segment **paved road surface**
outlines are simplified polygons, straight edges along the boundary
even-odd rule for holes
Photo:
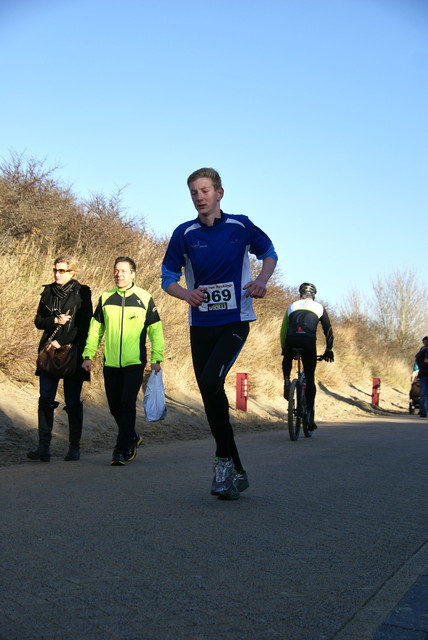
[[[275,640],[426,640],[428,636],[428,454],[428,421],[412,415],[366,423],[322,425],[314,438],[290,442],[285,431],[239,434],[238,441],[252,484],[237,502],[224,502],[210,496],[212,439],[141,447],[136,460],[123,468],[109,466],[110,451],[82,458],[77,464],[55,459],[49,464],[30,462],[0,469],[1,549],[0,640]]]

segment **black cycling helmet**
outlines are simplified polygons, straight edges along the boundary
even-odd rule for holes
[[[314,299],[317,292],[315,285],[314,284],[305,282],[300,285],[299,289],[299,293],[302,299],[305,298],[310,297]]]

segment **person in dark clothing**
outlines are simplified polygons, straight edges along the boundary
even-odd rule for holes
[[[306,398],[308,414],[308,424],[311,430],[316,429],[314,406],[316,392],[315,379],[315,371],[317,363],[316,340],[317,326],[320,321],[326,338],[326,349],[322,358],[329,362],[334,361],[333,344],[333,330],[326,310],[319,302],[315,302],[316,288],[312,283],[305,282],[300,285],[299,289],[300,299],[292,303],[288,308],[284,316],[280,333],[280,338],[283,358],[284,390],[284,396],[287,400],[290,386],[290,376],[292,361],[295,356],[294,348],[302,349],[302,360],[306,383]]]
[[[83,405],[81,401],[82,382],[90,380],[90,374],[82,369],[81,364],[83,360],[82,355],[92,314],[91,290],[88,286],[80,284],[76,279],[80,272],[77,261],[72,256],[64,255],[57,258],[54,262],[54,282],[44,286],[35,319],[36,328],[44,331],[38,349],[40,351],[56,330],[54,338],[51,342],[51,348],[57,349],[63,345],[71,343],[77,347],[77,364],[75,373],[69,377],[63,377],[65,408],[68,416],[69,430],[69,448],[64,460],[75,461],[80,459],[80,443],[83,420]],[[40,393],[38,405],[38,429],[39,443],[37,449],[26,454],[28,458],[45,462],[50,461],[50,447],[55,409],[59,404],[55,399],[60,378],[47,376],[36,369],[40,384]]]
[[[415,357],[415,360],[418,367],[418,376],[420,383],[420,417],[427,417],[428,403],[428,346],[424,346],[418,351]],[[428,338],[423,338],[424,345],[425,345],[425,342]]]

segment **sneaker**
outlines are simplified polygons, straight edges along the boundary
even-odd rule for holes
[[[245,471],[241,472],[234,471],[233,480],[233,481],[237,488],[240,493],[247,489],[249,486],[249,482],[247,473]]]
[[[218,495],[218,498],[224,500],[234,500],[239,499],[240,493],[249,487],[249,482],[247,473],[245,471],[239,472],[235,470],[233,473],[233,481],[232,486],[229,491],[226,491]]]
[[[130,462],[130,461],[134,460],[137,454],[137,447],[136,440],[133,445],[126,451],[124,452],[124,456],[125,462]]]
[[[121,466],[125,465],[125,460],[124,453],[115,449],[113,452],[111,464],[113,466]]]
[[[136,434],[133,439],[133,443],[129,450],[124,453],[125,462],[129,462],[136,458],[137,452],[137,448],[142,444],[143,440],[142,436],[138,434]]]
[[[218,495],[222,493],[230,491],[233,485],[233,460],[221,458],[216,458],[213,466],[214,476],[211,488],[211,495]]]
[[[233,476],[233,480],[230,489],[219,494],[218,495],[218,499],[223,500],[235,500],[240,498],[240,493],[237,485],[235,481],[235,476]]]

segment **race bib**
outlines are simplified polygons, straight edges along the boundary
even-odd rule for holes
[[[232,281],[227,283],[220,283],[209,285],[200,285],[204,290],[204,300],[199,307],[199,310],[204,312],[211,311],[223,311],[237,308],[234,283]]]

